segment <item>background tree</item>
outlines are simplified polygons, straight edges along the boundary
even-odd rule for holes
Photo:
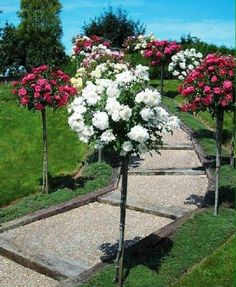
[[[21,0],[20,10],[18,14],[21,20],[19,27],[20,36],[24,43],[25,50],[26,56],[26,67],[30,68],[34,66],[38,66],[44,64],[48,64],[54,66],[60,66],[66,59],[66,55],[63,46],[61,42],[62,32],[62,28],[61,21],[59,16],[62,6],[58,0],[43,1],[39,0]]]
[[[91,19],[89,23],[85,23],[83,27],[83,33],[88,36],[96,35],[104,38],[111,41],[112,45],[116,47],[121,47],[127,37],[132,35],[133,36],[145,33],[145,26],[138,21],[135,21],[129,18],[126,11],[118,8],[115,12],[111,6],[109,6],[108,10],[98,17]]]
[[[8,67],[25,66],[25,60],[26,56],[25,54],[24,43],[20,37],[19,32],[16,27],[12,24],[6,23],[4,27],[0,29],[0,72],[3,73],[6,69]]]

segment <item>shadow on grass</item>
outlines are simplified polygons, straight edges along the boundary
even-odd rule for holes
[[[78,188],[82,188],[84,187],[86,182],[95,178],[91,177],[87,177],[83,176],[83,177],[74,178],[74,176],[70,175],[64,175],[54,176],[54,177],[49,174],[48,180],[49,184],[49,193],[51,193],[55,192],[60,189],[67,189],[72,191],[78,189]],[[41,187],[42,185],[42,178],[40,178],[39,180]]]
[[[172,240],[166,237],[160,240],[157,236],[153,235],[149,235],[149,241],[153,242],[152,246],[147,247],[142,245],[142,241],[140,237],[136,237],[130,240],[125,240],[125,248],[131,246],[125,253],[125,260],[124,264],[125,268],[124,273],[124,280],[127,279],[132,269],[139,265],[145,266],[151,270],[157,273],[160,268],[164,258],[168,256],[172,248],[173,244]],[[116,257],[118,249],[118,240],[115,244],[107,243],[103,244],[98,248],[104,252],[104,254],[101,258],[102,261],[108,263],[112,263]],[[134,245],[134,250],[133,248],[131,245]]]
[[[174,99],[178,94],[178,92],[176,91],[169,91],[165,93],[165,96],[169,98]]]

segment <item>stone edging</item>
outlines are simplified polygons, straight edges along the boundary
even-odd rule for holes
[[[51,207],[39,210],[27,215],[13,220],[2,224],[0,224],[0,233],[16,228],[22,226],[26,225],[33,222],[53,216],[70,210],[84,205],[90,203],[95,202],[99,196],[103,195],[116,189],[117,187],[119,175],[119,168],[114,168],[112,172],[112,177],[108,186],[87,194],[79,196],[78,197],[64,203],[59,204]]]

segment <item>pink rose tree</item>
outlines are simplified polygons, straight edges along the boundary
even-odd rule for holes
[[[235,104],[234,79],[235,59],[231,56],[223,56],[216,54],[209,54],[205,59],[200,66],[196,67],[190,74],[188,74],[183,83],[179,88],[179,92],[185,97],[188,102],[181,107],[182,112],[191,112],[208,111],[212,116],[216,118],[216,143],[217,147],[216,158],[216,179],[215,202],[215,216],[218,211],[219,176],[222,139],[223,121],[225,111],[233,111]]]
[[[42,116],[43,138],[43,184],[42,189],[43,193],[48,193],[48,156],[47,141],[46,108],[49,107],[53,108],[54,110],[63,106],[67,103],[69,99],[77,93],[76,89],[71,85],[69,76],[60,70],[51,70],[48,66],[45,65],[32,69],[31,73],[27,74],[18,82],[14,82],[15,89],[11,92],[18,97],[19,103],[21,105],[28,108],[30,110],[36,111],[40,111]]]
[[[182,45],[180,45],[173,41],[173,42],[165,40],[154,40],[147,43],[146,48],[143,52],[143,56],[150,59],[151,61],[151,65],[154,66],[160,66],[161,70],[161,94],[163,94],[164,66],[170,62],[171,61],[171,57],[181,50],[181,46]]]

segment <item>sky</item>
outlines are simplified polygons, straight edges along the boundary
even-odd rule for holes
[[[61,16],[63,31],[63,36],[62,41],[69,55],[72,48],[72,44],[71,40],[73,36],[81,33],[84,23],[105,12],[110,4],[115,8],[120,7],[125,10],[130,18],[136,21],[138,20],[142,23],[146,25],[146,34],[153,32],[156,38],[161,39],[166,39],[179,40],[181,36],[186,35],[189,33],[209,43],[213,43],[219,45],[225,45],[228,47],[235,47],[235,0],[122,0],[110,1],[88,0],[61,0],[62,8]],[[0,17],[0,28],[7,21],[16,25],[20,24],[16,13],[19,9],[20,1],[14,0],[0,0],[0,10],[4,10]]]

